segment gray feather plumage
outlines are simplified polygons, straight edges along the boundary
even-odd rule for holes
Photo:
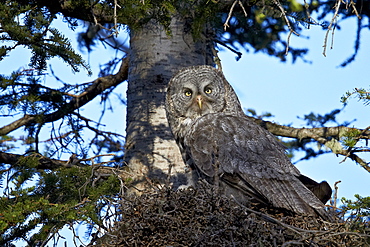
[[[273,135],[247,118],[242,110],[240,103],[234,91],[221,72],[209,66],[197,66],[184,69],[177,73],[170,81],[166,98],[167,117],[173,133],[182,153],[185,163],[197,171],[200,176],[210,182],[219,181],[220,190],[227,195],[233,194],[233,196],[241,201],[246,201],[254,199],[278,208],[283,208],[293,212],[301,214],[317,215],[328,218],[323,203],[298,179],[300,172],[290,161],[286,155],[284,148]],[[202,101],[201,107],[197,105],[198,101]]]

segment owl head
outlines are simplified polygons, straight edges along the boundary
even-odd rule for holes
[[[233,89],[223,76],[222,72],[210,66],[201,65],[203,66],[193,66],[181,70],[172,77],[167,90],[166,103],[167,117],[172,128],[180,124],[185,125],[192,122],[196,119],[207,114],[224,112],[234,115],[243,112],[238,99]]]

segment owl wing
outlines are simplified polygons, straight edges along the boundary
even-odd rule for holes
[[[300,172],[290,161],[286,155],[284,148],[271,133],[254,123],[246,117],[226,115],[222,113],[206,114],[195,121],[184,140],[187,155],[191,157],[193,163],[203,176],[210,178],[218,177],[221,183],[230,188],[226,193],[235,193],[235,198],[249,196],[279,208],[283,208],[301,214],[319,215],[328,218],[323,203],[298,179]]]

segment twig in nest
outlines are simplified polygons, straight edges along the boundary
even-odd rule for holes
[[[245,206],[238,202],[232,194],[231,197],[239,206],[240,206],[247,211],[256,215],[269,222],[277,224],[287,229],[289,229],[296,233],[301,235],[303,232],[312,233],[324,233],[324,231],[316,230],[307,230],[297,227],[292,226],[284,223],[279,220],[261,212],[256,211]]]
[[[335,182],[334,187],[335,190],[333,198],[333,205],[336,209],[337,198],[338,188],[337,184],[341,183],[340,179],[339,181]]]

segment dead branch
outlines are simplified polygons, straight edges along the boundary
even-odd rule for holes
[[[62,167],[68,168],[71,167],[77,167],[86,166],[83,164],[78,162],[73,164],[73,165],[68,161],[53,159],[43,156],[40,154],[36,153],[34,154],[30,154],[38,158],[39,165],[36,167],[39,169],[49,169],[51,170],[56,169]],[[13,166],[17,164],[21,159],[25,157],[24,155],[15,154],[7,153],[0,151],[0,163],[8,164]]]
[[[327,41],[330,30],[334,35],[334,29],[332,29],[333,24],[335,23],[337,18],[341,3],[342,3],[342,0],[337,0],[335,7],[334,5],[335,10],[334,14],[331,20],[329,25],[324,39],[324,43],[323,47],[324,47],[323,54],[326,58]]]
[[[229,13],[227,18],[223,26],[224,26],[224,30],[226,31],[229,26],[228,24],[232,16],[233,11],[236,4],[237,2],[242,9],[245,17],[247,17],[247,13],[241,1],[239,0],[235,0],[232,5],[229,11]]]
[[[351,159],[362,166],[366,171],[370,172],[370,166],[362,159],[355,153],[359,150],[350,149],[344,149],[341,145],[336,139],[340,139],[345,133],[359,129],[342,126],[334,127],[308,128],[296,128],[277,124],[270,122],[248,117],[250,119],[263,127],[268,130],[273,134],[277,136],[293,138],[299,139],[299,140],[307,138],[313,139],[329,148],[332,152],[338,155],[342,155]],[[367,129],[361,130],[361,135],[356,138],[366,140],[370,139],[370,132],[369,128],[365,128]]]
[[[290,22],[289,19],[288,19],[284,9],[280,2],[277,0],[273,0],[273,1],[279,9],[290,31],[291,32],[298,36],[300,36],[292,27]]]
[[[358,19],[361,19],[361,17],[358,12],[356,8],[355,4],[352,0],[345,2],[343,1],[345,0],[337,0],[334,7],[335,10],[332,18],[327,29],[324,40],[323,50],[323,54],[326,58],[327,43],[329,32],[332,31],[332,39],[331,50],[333,47],[334,33],[335,27],[334,23],[336,22],[340,8],[341,4],[346,4],[346,9],[348,10],[349,7],[352,8],[353,13],[355,13],[355,14]]]
[[[281,125],[271,122],[258,119],[251,117],[247,117],[261,126],[270,131],[272,134],[283,137],[298,138],[296,139],[312,138],[318,141],[323,141],[319,138],[340,137],[344,133],[351,131],[357,130],[359,129],[348,127],[343,126],[333,127],[309,128],[297,128]],[[368,128],[366,131],[362,131],[361,139],[370,139],[370,131]]]

